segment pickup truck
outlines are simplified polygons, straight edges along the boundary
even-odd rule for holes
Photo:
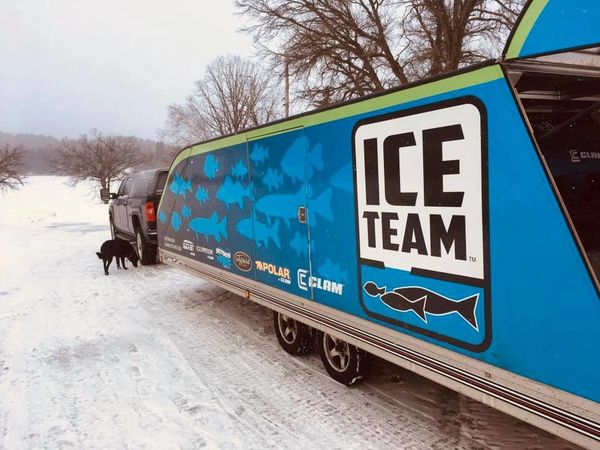
[[[157,255],[157,241],[156,214],[168,173],[167,169],[162,168],[141,171],[131,174],[122,181],[117,193],[109,193],[108,189],[101,189],[100,195],[103,200],[111,199],[109,206],[109,221],[112,239],[119,237],[126,240],[135,240],[138,255],[142,264],[147,265],[156,263]]]

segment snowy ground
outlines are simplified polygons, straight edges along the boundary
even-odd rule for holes
[[[368,382],[350,390],[328,378],[317,357],[292,358],[277,346],[269,311],[190,276],[162,265],[117,271],[113,263],[109,278],[103,275],[101,262],[94,254],[109,236],[106,207],[90,196],[88,187],[69,188],[57,177],[31,177],[20,191],[0,197],[0,449],[37,448],[328,448],[462,449],[481,448],[570,448],[568,443],[397,367],[378,361]]]

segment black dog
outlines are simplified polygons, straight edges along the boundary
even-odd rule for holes
[[[100,251],[96,253],[99,258],[103,260],[103,264],[105,275],[109,275],[108,269],[114,257],[116,258],[117,269],[121,269],[121,264],[126,271],[125,258],[129,259],[132,263],[134,267],[137,267],[137,263],[139,258],[133,246],[127,241],[119,239],[105,241],[102,245]]]

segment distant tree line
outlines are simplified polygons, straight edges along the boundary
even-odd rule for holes
[[[284,113],[284,85],[287,77],[290,81],[288,96],[293,111],[297,113],[399,86],[412,81],[454,70],[498,55],[526,0],[236,0],[235,4],[239,14],[249,20],[244,31],[252,35],[257,51],[255,60],[233,56],[219,57],[208,66],[204,77],[195,82],[195,88],[183,104],[174,104],[169,107],[167,124],[162,136],[180,146],[218,136],[232,133],[282,117]]]

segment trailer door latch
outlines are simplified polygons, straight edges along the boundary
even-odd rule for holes
[[[298,221],[303,224],[307,223],[306,222],[306,207],[302,206],[300,206],[297,213]]]

